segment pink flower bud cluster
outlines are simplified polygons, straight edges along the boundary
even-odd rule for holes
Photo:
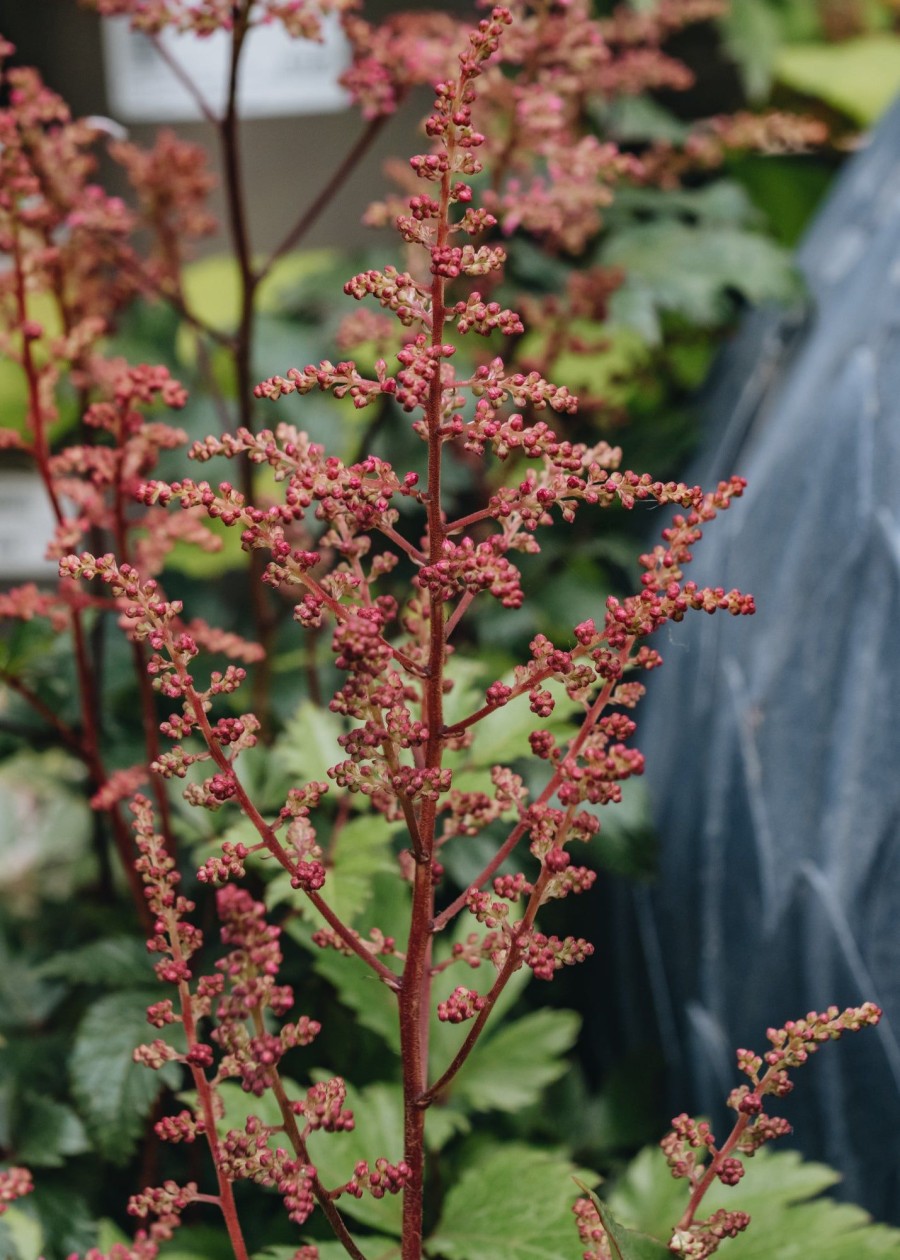
[[[330,1080],[313,1085],[307,1092],[305,1098],[291,1104],[294,1114],[305,1119],[304,1140],[309,1133],[318,1130],[332,1132],[351,1131],[355,1126],[354,1116],[351,1110],[344,1107],[347,1094],[346,1084],[342,1078],[336,1076]]]
[[[0,1216],[4,1213],[10,1204],[32,1192],[34,1188],[32,1176],[29,1170],[23,1167],[13,1166],[0,1170]]]
[[[439,1003],[437,1007],[437,1014],[440,1021],[452,1023],[461,1023],[473,1018],[485,1005],[485,998],[474,990],[461,986],[457,986],[446,1000]]]
[[[714,1253],[724,1238],[733,1237],[748,1226],[749,1218],[745,1213],[720,1210],[704,1220],[695,1219],[703,1196],[714,1179],[728,1186],[737,1185],[744,1175],[744,1163],[737,1155],[751,1157],[763,1144],[790,1133],[791,1126],[783,1117],[771,1116],[764,1111],[764,1097],[786,1098],[793,1086],[787,1071],[803,1065],[822,1044],[879,1022],[882,1012],[874,1003],[869,1002],[842,1012],[835,1006],[822,1013],[811,1012],[803,1019],[788,1022],[781,1028],[769,1028],[766,1035],[774,1048],[761,1057],[748,1049],[737,1050],[737,1066],[752,1082],[732,1090],[727,1103],[738,1115],[729,1138],[719,1148],[708,1123],[683,1114],[672,1120],[672,1129],[660,1144],[674,1178],[687,1178],[692,1190],[691,1204],[671,1237],[669,1248],[673,1253],[702,1260]]]
[[[364,1192],[368,1192],[374,1199],[381,1199],[387,1194],[396,1194],[401,1192],[408,1182],[411,1174],[410,1166],[402,1159],[395,1165],[382,1157],[376,1160],[372,1169],[367,1161],[359,1161],[355,1168],[353,1178],[336,1192],[336,1196],[345,1192],[355,1198],[362,1198]]]
[[[282,1197],[290,1220],[302,1225],[308,1219],[315,1205],[313,1182],[316,1174],[314,1168],[303,1160],[293,1157],[282,1147],[272,1148],[270,1140],[274,1131],[272,1127],[263,1124],[257,1117],[251,1116],[247,1121],[244,1130],[229,1130],[221,1144],[221,1166],[230,1180],[248,1180],[260,1185],[275,1188]]]

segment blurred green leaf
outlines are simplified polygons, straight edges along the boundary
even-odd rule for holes
[[[91,1148],[83,1123],[71,1108],[62,1103],[27,1091],[19,1101],[15,1140],[16,1158],[28,1167],[58,1167],[63,1165],[65,1156],[82,1154]]]
[[[190,263],[183,269],[182,280],[185,303],[189,311],[204,323],[222,332],[230,332],[236,328],[240,315],[240,274],[236,259],[230,255],[217,254]],[[289,254],[278,261],[259,288],[257,295],[257,307],[260,312],[272,314],[282,309],[287,298],[300,282],[326,270],[333,265],[335,252],[323,249]]]
[[[48,1173],[36,1181],[34,1192],[25,1201],[29,1214],[33,1213],[40,1223],[44,1238],[42,1254],[49,1260],[65,1260],[73,1254],[81,1255],[94,1244],[96,1229],[88,1202],[84,1195],[70,1185],[71,1175],[66,1171],[53,1174]]]
[[[130,1156],[144,1131],[144,1122],[164,1085],[178,1083],[182,1070],[176,1065],[168,1065],[158,1073],[132,1061],[136,1045],[152,1040],[155,1034],[146,1021],[146,1006],[160,997],[156,990],[118,992],[104,996],[90,1006],[79,1024],[70,1060],[71,1089],[90,1135],[102,1155],[114,1163],[122,1163]]]
[[[651,811],[648,792],[644,780],[632,777],[621,784],[622,801],[601,806],[586,808],[601,820],[600,832],[590,841],[589,851],[591,860],[605,870],[634,879],[653,878],[657,869],[657,834]]]
[[[367,1260],[398,1260],[401,1254],[399,1241],[374,1234],[359,1237],[357,1241],[364,1252]],[[319,1260],[346,1260],[347,1253],[342,1244],[335,1240],[323,1243],[317,1243],[319,1254]],[[290,1249],[290,1253],[282,1257],[276,1257],[276,1260],[292,1260],[296,1249]],[[258,1260],[268,1260],[268,1253],[263,1252]]]
[[[65,986],[46,982],[40,972],[38,965],[31,961],[26,953],[12,950],[0,931],[0,1028],[7,1030],[38,1027],[65,995]]]
[[[633,326],[650,339],[659,339],[659,315],[665,311],[675,312],[697,325],[712,326],[727,318],[730,310],[729,292],[736,293],[753,302],[768,300],[786,301],[797,297],[802,290],[787,251],[763,236],[728,227],[694,226],[677,220],[634,225],[614,235],[603,252],[603,263],[625,269],[626,284],[611,299],[610,313],[613,321]]]
[[[186,541],[177,541],[166,557],[166,568],[177,572],[195,580],[210,579],[235,570],[246,570],[250,559],[241,546],[241,528],[225,526],[220,520],[204,520],[203,524],[219,545],[211,549]]]
[[[765,0],[731,0],[720,22],[726,51],[738,67],[746,94],[751,101],[760,102],[768,93],[771,86],[776,59],[782,38],[782,30],[778,12]]]
[[[133,987],[137,984],[153,982],[152,964],[144,941],[135,937],[119,935],[107,937],[55,955],[40,964],[36,973],[42,977],[67,980],[71,983],[93,984],[116,987]]]
[[[83,794],[83,768],[78,761],[57,749],[41,752],[23,751],[0,763],[0,894],[8,908],[25,914],[41,900],[60,901],[70,897],[94,863],[90,842],[92,813]]]
[[[39,1221],[32,1215],[14,1204],[7,1209],[0,1221],[0,1255],[5,1260],[39,1260],[43,1249],[43,1233]]]
[[[173,1239],[160,1247],[159,1260],[233,1260],[234,1251],[224,1228],[192,1225],[179,1227]]]
[[[777,56],[775,71],[778,81],[793,89],[820,99],[862,125],[873,124],[887,108],[900,88],[900,36],[884,33],[834,43],[796,44],[783,46]]]

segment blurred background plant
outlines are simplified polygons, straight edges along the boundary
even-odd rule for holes
[[[365,116],[323,188],[268,241],[253,237],[254,192],[243,182],[236,95],[205,129],[219,160],[217,178],[196,146],[163,132],[149,156],[104,122],[71,123],[60,100],[13,69],[6,78],[2,162],[38,173],[17,225],[5,224],[0,392],[8,468],[39,473],[54,509],[57,555],[85,537],[101,552],[109,538],[165,565],[166,594],[229,636],[213,646],[252,665],[251,639],[266,649],[253,684],[270,746],[248,762],[257,800],[275,806],[295,778],[322,779],[339,724],[318,702],[334,690],[327,650],[312,631],[299,640],[289,607],[246,578],[247,558],[231,535],[126,507],[139,479],[182,475],[186,465],[165,434],[133,436],[130,461],[107,466],[110,426],[82,424],[90,402],[123,403],[115,449],[127,449],[127,405],[114,393],[121,360],[164,365],[190,393],[177,421],[189,439],[259,422],[251,385],[289,367],[352,352],[362,367],[378,358],[384,327],[340,297],[346,276],[383,262],[384,245],[327,239],[328,209],[395,109],[422,114],[417,88],[443,73],[468,13],[425,11],[372,24],[339,5],[353,53],[347,82]],[[510,258],[503,278],[484,296],[524,313],[528,331],[494,334],[507,362],[564,381],[583,401],[571,439],[625,444],[630,465],[674,477],[695,441],[694,391],[747,303],[804,301],[789,254],[846,150],[900,83],[896,6],[886,3],[669,0],[624,8],[530,5],[522,42],[505,50],[485,126],[495,182],[482,189]],[[0,731],[0,952],[0,1143],[5,1157],[40,1172],[36,1193],[0,1220],[0,1249],[12,1260],[52,1259],[121,1239],[120,1205],[134,1185],[161,1180],[170,1164],[149,1126],[176,1079],[151,1075],[130,1060],[155,993],[138,923],[137,890],[124,888],[129,837],[116,811],[152,755],[152,699],[138,690],[133,647],[111,631],[98,609],[60,596],[48,578],[0,596],[6,623],[0,671],[5,686]],[[447,1190],[437,1255],[513,1260],[539,1231],[548,1260],[579,1252],[558,1242],[571,1229],[567,1177],[579,1162],[614,1174],[664,1127],[655,1090],[659,1049],[623,1060],[602,997],[615,964],[615,923],[597,925],[586,907],[598,953],[588,977],[555,988],[553,1010],[524,997],[515,1020],[488,1040],[456,1091],[437,1136]],[[601,537],[581,525],[522,564],[533,600],[514,613],[477,608],[466,631],[478,667],[459,669],[459,696],[505,673],[536,633],[558,636],[632,583],[647,517],[619,513]],[[312,928],[285,885],[253,873],[296,948],[287,951],[287,977],[328,1017],[320,1049],[331,1070],[353,1076],[358,1127],[393,1149],[393,1035],[370,985],[309,945]],[[889,1255],[898,1238],[853,1209],[810,1202],[833,1177],[786,1154],[764,1160],[754,1231],[731,1245],[735,1255],[762,1256],[795,1228],[815,1255]],[[410,468],[422,457],[387,405],[356,413],[323,395],[307,399],[301,424],[349,464],[370,451]],[[389,922],[391,838],[346,819],[329,861],[343,912],[352,920],[376,897]],[[629,785],[588,860],[602,870],[637,879],[653,878],[655,842],[640,788]],[[612,1206],[624,1221],[653,1233],[671,1224],[668,1169],[640,1154],[619,1182]],[[196,863],[245,834],[156,791],[168,836]],[[493,490],[474,461],[448,463],[448,489],[463,513]],[[189,1224],[165,1257],[210,1260],[229,1254],[224,1234]],[[462,888],[486,860],[478,840],[447,866],[450,881]],[[515,1228],[502,1205],[527,1182],[536,1216]],[[491,763],[518,745],[515,713],[496,725]],[[387,191],[367,219],[382,225],[407,206]],[[224,191],[222,235],[206,208],[216,177]],[[349,1210],[364,1227],[386,1228],[365,1198]],[[24,62],[30,49],[25,9],[10,22]],[[274,1208],[255,1222],[260,1247],[278,1232]],[[102,172],[126,198],[98,191],[94,163],[102,148]],[[258,498],[271,488],[248,464],[243,483]],[[177,402],[163,378],[133,388]],[[99,12],[128,14],[137,5],[97,0]],[[294,1252],[287,1239],[263,1253],[279,1260]],[[191,1152],[174,1160],[179,1175],[192,1172]],[[586,1021],[577,1060],[565,1059]],[[405,169],[387,172],[409,194]],[[235,1122],[246,1101],[235,1089]]]

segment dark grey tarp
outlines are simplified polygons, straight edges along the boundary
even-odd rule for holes
[[[747,496],[709,527],[688,575],[702,583],[753,591],[760,611],[751,619],[696,615],[660,634],[657,644],[665,659],[642,710],[639,740],[661,840],[661,880],[650,894],[637,893],[637,916],[676,1102],[723,1118],[722,1100],[735,1083],[734,1048],[766,1049],[765,1029],[815,1008],[873,1000],[885,1009],[882,1024],[824,1049],[797,1077],[796,1092],[779,1107],[795,1126],[800,1147],[844,1171],[844,1192],[883,1219],[900,1218],[900,103],[881,122],[870,143],[849,162],[798,253],[810,295],[802,311],[754,313],[721,359],[707,392],[704,449],[687,479],[709,485],[735,471],[749,479]]]

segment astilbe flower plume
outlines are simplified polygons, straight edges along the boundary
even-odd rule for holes
[[[31,437],[18,439],[40,469],[56,512],[61,592],[51,600],[30,589],[5,597],[18,616],[66,615],[82,659],[84,609],[115,611],[143,680],[142,707],[156,808],[143,794],[131,801],[139,858],[132,871],[163,996],[146,1011],[152,1034],[134,1057],[153,1071],[178,1063],[193,1083],[194,1102],[154,1122],[160,1141],[206,1146],[216,1192],[168,1180],[133,1197],[128,1210],[146,1224],[107,1260],[153,1260],[192,1204],[219,1210],[236,1260],[249,1260],[233,1185],[239,1179],[274,1191],[298,1228],[319,1210],[351,1258],[364,1260],[337,1206],[343,1198],[403,1196],[403,1260],[422,1257],[426,1113],[449,1092],[514,974],[524,968],[543,982],[591,956],[591,941],[540,929],[542,906],[590,890],[597,873],[575,856],[600,830],[600,812],[643,767],[631,714],[644,688],[638,678],[661,663],[647,637],[691,611],[753,613],[752,596],[683,579],[703,527],[744,491],[739,477],[710,491],[623,468],[621,449],[567,436],[579,400],[542,369],[511,358],[528,320],[493,296],[505,268],[504,236],[526,231],[554,252],[577,256],[596,233],[616,182],[645,178],[645,166],[583,127],[590,99],[685,83],[684,70],[659,50],[666,34],[711,9],[699,0],[668,0],[656,19],[597,21],[586,3],[496,6],[452,48],[457,24],[439,14],[396,17],[379,29],[366,24],[353,3],[90,0],[101,14],[124,16],[157,43],[166,29],[204,36],[230,29],[236,51],[254,23],[282,22],[290,33],[316,39],[321,17],[340,11],[355,54],[345,81],[370,118],[384,117],[422,77],[437,78],[426,151],[410,159],[405,202],[374,213],[394,222],[408,265],[368,269],[346,281],[347,297],[371,303],[383,354],[368,371],[350,357],[291,367],[255,386],[261,406],[322,391],[360,411],[375,405],[424,447],[424,472],[398,468],[374,453],[343,461],[283,417],[262,431],[248,420],[191,447],[196,465],[237,458],[243,471],[232,480],[153,480],[157,457],[183,437],[151,411],[185,406],[185,390],[162,368],[126,365],[101,353],[106,324],[135,292],[161,292],[184,316],[183,239],[207,233],[209,178],[193,150],[165,134],[150,154],[115,145],[157,239],[150,260],[139,260],[128,242],[134,216],[87,184],[93,135],[31,77],[14,80],[16,112],[0,115],[0,163],[11,178],[0,198],[0,226],[15,262],[0,295],[8,310],[8,344],[29,383]],[[257,648],[191,619],[165,589],[161,565],[177,537],[214,547],[207,521],[237,531],[257,577],[291,603],[298,635],[326,633],[337,683],[328,704],[342,730],[324,778],[293,784],[275,809],[256,803],[242,757],[257,745],[264,723],[238,699]],[[339,1075],[296,1088],[281,1076],[284,1057],[298,1061],[321,1030],[281,980],[282,936],[260,900],[238,883],[254,860],[267,859],[317,920],[313,946],[336,951],[387,989],[400,1028],[404,1149],[371,1152],[326,1186],[309,1151],[311,1135],[353,1129],[346,1082]],[[641,590],[608,601],[562,636],[535,635],[517,666],[450,722],[445,709],[462,622],[477,601],[517,610],[530,594],[518,557],[540,552],[548,528],[613,505],[628,511],[643,503],[679,509],[659,546],[641,557]],[[737,1217],[693,1219],[709,1173],[730,1184],[740,1177],[737,1150],[778,1128],[749,1100],[782,1090],[785,1073],[825,1037],[875,1018],[866,1009],[812,1018],[773,1035],[769,1072],[745,1058],[751,1088],[737,1098],[739,1135],[720,1149],[694,1122],[677,1123],[671,1154],[692,1183],[692,1203],[677,1231],[698,1248],[737,1228]],[[410,895],[406,939],[345,921],[335,908],[327,834],[367,810],[406,832],[396,868]],[[176,780],[190,805],[245,821],[196,872],[199,887],[214,886],[221,951],[212,965],[176,862],[165,787]],[[531,787],[507,765],[496,764],[472,786],[453,779],[492,714],[512,703],[522,712],[521,746],[544,770]],[[71,257],[74,297],[56,341],[30,316],[30,289],[68,292],[60,249],[84,230],[101,244]],[[63,370],[84,390],[86,442],[52,455],[47,435]],[[117,818],[122,797],[139,785],[146,766],[106,773],[95,730],[85,746],[94,803]],[[436,900],[444,875],[443,848],[465,837],[491,838],[491,857],[465,888]],[[448,457],[491,469],[490,488],[464,516],[455,515],[443,483]],[[602,310],[618,278],[596,271],[572,281],[554,313]],[[271,1094],[278,1108],[229,1128],[219,1087],[236,1081],[252,1101]],[[450,1061],[429,1073],[429,1017],[462,1029]],[[258,504],[247,468],[267,471],[281,499]],[[431,985],[447,969],[453,979],[478,971],[477,988],[459,982],[439,1001]],[[440,936],[461,917],[467,927],[440,958]],[[26,1193],[27,1179],[6,1173],[0,1196]],[[47,196],[56,163],[70,195]],[[709,125],[704,163],[725,133]],[[512,854],[522,853],[523,872],[500,873]],[[231,657],[223,668],[202,664],[206,651]],[[413,574],[404,593],[391,576],[400,567]],[[261,277],[246,264],[246,295]],[[80,682],[87,697],[94,682],[85,664]],[[483,349],[465,358],[462,339]]]

